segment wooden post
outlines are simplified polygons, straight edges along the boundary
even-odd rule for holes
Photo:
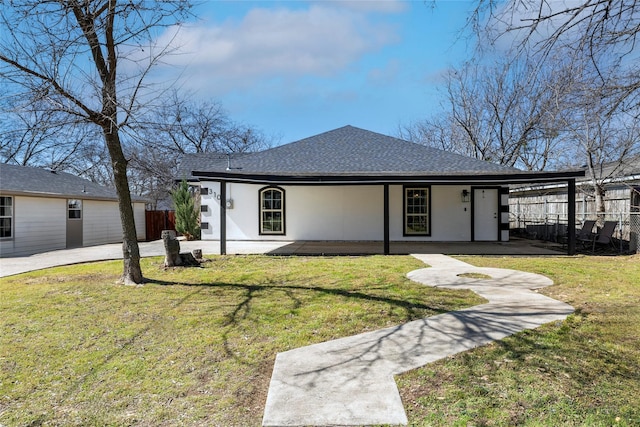
[[[576,209],[575,205],[576,199],[576,184],[575,179],[569,179],[568,182],[568,205],[567,209],[568,221],[568,233],[567,237],[568,241],[568,255],[575,255],[576,251]]]
[[[219,202],[220,210],[220,254],[225,256],[226,252],[226,181],[220,181],[220,198]]]

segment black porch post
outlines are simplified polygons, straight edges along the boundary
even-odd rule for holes
[[[226,252],[226,181],[220,181],[220,192],[219,194],[220,198],[219,202],[220,210],[220,254],[225,256]]]
[[[389,184],[384,183],[383,187],[384,211],[384,254],[389,256],[390,252],[390,237],[389,228],[390,224],[389,205]]]
[[[568,182],[568,207],[567,211],[568,219],[568,255],[575,255],[576,251],[576,211],[575,207],[576,193],[576,186],[575,179],[569,179]]]

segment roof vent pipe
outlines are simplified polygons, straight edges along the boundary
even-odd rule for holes
[[[243,168],[239,167],[231,167],[230,158],[230,154],[227,154],[227,167],[226,169],[227,171],[232,170],[239,170]]]

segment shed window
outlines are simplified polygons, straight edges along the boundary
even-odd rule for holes
[[[70,199],[72,200],[68,200],[68,219],[82,219],[82,200]]]
[[[276,187],[268,187],[260,190],[260,234],[281,235],[285,234],[284,211],[284,190]]]
[[[417,236],[430,236],[430,187],[405,187],[404,192],[404,204],[405,208],[404,223],[404,234],[408,236],[416,235]]]
[[[13,201],[12,197],[8,196],[0,196],[0,238],[12,238],[13,236],[12,232],[13,218]]]

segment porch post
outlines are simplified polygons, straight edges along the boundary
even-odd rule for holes
[[[220,254],[225,256],[226,252],[226,181],[220,181],[220,198],[219,202],[220,210]]]
[[[384,183],[383,186],[383,191],[384,197],[383,195],[384,202],[383,200],[384,208],[384,254],[389,256],[390,252],[390,237],[389,228],[390,224],[389,205],[389,183]]]
[[[575,255],[576,251],[576,211],[575,207],[576,195],[576,184],[575,179],[568,179],[568,207],[567,211],[568,219],[568,255]]]

